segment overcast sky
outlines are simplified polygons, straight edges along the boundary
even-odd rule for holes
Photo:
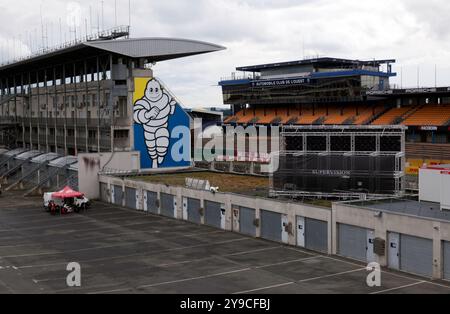
[[[160,63],[155,66],[155,75],[161,78],[187,107],[216,106],[222,104],[221,91],[217,84],[221,77],[229,76],[239,66],[301,59],[305,56],[325,56],[360,59],[393,58],[398,60],[394,68],[400,75],[393,82],[408,87],[417,87],[417,73],[419,68],[421,86],[435,86],[435,68],[437,64],[437,85],[450,86],[450,34],[449,29],[450,1],[440,0],[332,0],[139,0],[132,0],[132,37],[179,37],[206,41],[226,46],[226,51]],[[25,53],[42,45],[41,14],[50,45],[74,36],[74,32],[69,32],[68,23],[74,7],[71,3],[61,0],[0,0],[0,51],[2,59],[20,52]],[[79,0],[82,16],[77,33],[85,34],[85,20],[90,31],[98,26],[108,28],[115,25],[115,0],[104,0],[103,20],[100,0]],[[128,24],[128,0],[117,0],[117,24]],[[59,30],[60,19],[63,27],[62,36]]]

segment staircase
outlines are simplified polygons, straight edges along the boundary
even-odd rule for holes
[[[10,161],[13,160],[14,160],[15,156],[11,156],[5,159],[0,162],[0,169],[3,169],[3,167],[7,166]],[[5,171],[5,172],[6,173],[8,170]]]
[[[10,191],[21,183],[25,181],[31,177],[38,171],[45,166],[47,166],[48,163],[44,163],[42,164],[38,164],[27,173],[23,175],[22,176],[21,178],[14,182],[9,186],[4,190],[6,191]]]
[[[385,108],[385,109],[374,115],[362,124],[365,125],[369,125],[371,124],[383,115],[390,111],[390,108]]]
[[[65,171],[68,169],[69,165],[67,165],[61,168],[55,168],[48,172],[47,176],[41,179],[40,179],[39,183],[29,190],[22,196],[26,197],[32,195],[50,181],[53,177],[57,176],[60,172]],[[74,175],[70,177],[69,178],[69,179],[74,176]]]
[[[22,166],[23,165],[29,161],[30,160],[22,160],[16,165],[10,169],[8,170],[0,176],[0,181],[2,181],[15,173],[19,170]]]
[[[426,106],[424,105],[419,105],[414,107],[404,115],[401,117],[401,121],[397,123],[399,123],[403,122],[423,108]]]
[[[9,96],[1,97],[0,100],[0,105],[2,105],[12,100],[17,96],[15,95],[7,95]]]

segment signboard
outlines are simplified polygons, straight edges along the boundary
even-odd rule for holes
[[[294,78],[290,79],[286,79],[268,80],[253,81],[252,83],[252,87],[262,87],[260,88],[267,87],[288,86],[294,85],[298,85],[309,84],[311,80],[312,79],[306,78]]]
[[[438,127],[436,126],[423,126],[419,129],[422,131],[438,131]]]
[[[156,78],[135,78],[135,89],[133,97],[134,139],[134,149],[141,152],[141,169],[150,169],[174,167],[186,167],[191,165],[190,138],[190,118],[180,105],[165,87]]]

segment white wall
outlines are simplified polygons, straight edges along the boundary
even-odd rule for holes
[[[450,210],[450,174],[446,173],[442,174],[441,175],[441,188],[440,186],[441,192],[441,209],[444,210]]]
[[[205,200],[220,203],[225,205],[226,213],[226,224],[225,229],[229,231],[239,232],[239,228],[233,225],[233,209],[241,206],[255,209],[256,219],[260,219],[260,214],[261,210],[269,210],[273,212],[288,216],[289,221],[292,225],[292,230],[289,234],[288,245],[296,246],[296,224],[298,215],[299,216],[328,222],[328,253],[331,254],[331,232],[332,234],[331,225],[331,209],[312,206],[304,204],[288,202],[288,201],[266,199],[229,193],[212,193],[209,191],[203,191],[191,189],[179,186],[170,186],[135,180],[122,180],[121,178],[102,175],[99,181],[103,183],[107,184],[109,192],[112,185],[122,186],[124,192],[126,187],[130,187],[136,189],[141,197],[137,208],[143,208],[144,196],[143,191],[150,191],[158,193],[158,199],[162,192],[176,196],[178,205],[176,219],[183,219],[182,198],[185,197],[199,199],[203,208]],[[261,235],[260,225],[257,229],[257,236]],[[123,200],[123,206],[125,206],[125,200]]]
[[[440,189],[441,181],[441,177],[440,170],[430,169],[419,169],[419,195],[420,201],[426,201],[440,203],[441,199],[441,187]]]
[[[120,171],[136,171],[140,170],[140,152],[117,152],[115,153],[104,153],[82,154],[78,154],[78,170],[79,188],[81,192],[85,193],[86,197],[93,199],[97,199],[100,195],[98,174],[104,167]]]
[[[346,224],[375,230],[375,236],[388,241],[388,233],[392,232],[414,236],[433,240],[433,279],[443,279],[443,266],[442,245],[443,241],[450,241],[450,223],[448,222],[387,212],[383,212],[381,216],[375,215],[376,211],[355,206],[343,203],[335,203],[333,206],[333,213],[332,217],[333,221],[333,254],[338,254],[338,239],[337,228],[338,224]],[[387,258],[388,252],[386,249],[386,254],[383,256],[376,255],[377,261],[381,266],[387,266],[388,262]]]

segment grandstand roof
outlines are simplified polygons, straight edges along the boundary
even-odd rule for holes
[[[0,67],[0,76],[4,76],[11,72],[18,72],[35,68],[43,68],[55,64],[60,64],[72,60],[78,60],[93,57],[107,53],[111,53],[132,58],[147,58],[149,62],[156,62],[207,53],[224,50],[225,47],[206,42],[184,39],[155,37],[155,38],[122,39],[112,40],[102,40],[82,42],[69,47],[49,52],[50,53],[38,55],[6,65]]]
[[[363,61],[357,60],[343,59],[335,58],[324,57],[318,58],[276,63],[239,67],[235,69],[239,71],[250,72],[259,72],[262,70],[303,65],[329,66],[347,66],[356,65],[354,66],[362,65],[379,66],[383,64],[390,63],[396,63],[396,59],[378,60]]]

